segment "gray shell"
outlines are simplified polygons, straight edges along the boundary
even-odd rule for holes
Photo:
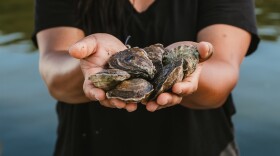
[[[106,91],[113,89],[116,85],[125,80],[130,78],[131,77],[130,74],[125,71],[118,69],[104,69],[102,71],[90,76],[89,79],[97,88],[100,88]]]
[[[152,62],[148,57],[147,53],[143,49],[136,47],[132,48],[130,48],[123,51],[117,53],[112,56],[109,61],[109,67],[112,68],[120,69],[126,71],[130,74],[135,77],[141,77],[151,79],[154,77],[156,70]]]
[[[199,53],[196,46],[192,45],[181,45],[183,46],[179,46],[171,50],[165,52],[163,58],[163,64],[168,64],[179,58],[183,58],[184,60],[184,73],[185,77],[188,76],[194,72],[198,63],[199,63]]]
[[[152,45],[148,46],[150,47],[145,47],[144,49],[147,53],[148,54],[148,58],[151,60],[155,67],[157,72],[161,71],[163,67],[162,61],[164,52],[165,52],[165,50],[162,44],[156,44]]]
[[[177,82],[183,81],[182,80],[184,76],[183,69],[183,59],[178,59],[164,66],[162,71],[159,73],[153,82],[154,86],[154,91],[151,95],[148,100],[152,100],[156,99],[159,94],[167,91]]]
[[[195,71],[196,67],[199,62],[199,54],[196,46],[188,45],[182,45],[170,50],[165,49],[161,44],[155,44],[143,49],[136,47],[126,49],[115,54],[108,60],[109,68],[91,76],[90,79],[96,87],[105,89],[107,98],[117,98],[126,102],[140,102],[145,103],[151,100],[155,100],[160,93],[169,91],[175,83],[181,81],[184,77],[188,76]]]
[[[147,80],[140,78],[136,78],[134,79],[126,80],[121,83],[114,88],[114,89],[107,92],[106,94],[107,98],[116,98],[122,100],[126,102],[135,102],[137,103],[147,99],[146,98],[150,95],[150,94],[153,90],[153,85],[148,82]]]

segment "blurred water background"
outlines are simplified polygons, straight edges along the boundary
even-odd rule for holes
[[[50,97],[40,77],[38,70],[38,52],[33,46],[30,40],[33,27],[33,0],[11,0],[0,3],[0,156],[48,156],[52,154],[54,146],[56,132],[56,127],[55,100]],[[280,83],[279,79],[280,75],[280,0],[256,0],[256,13],[258,21],[258,28],[262,41],[257,51],[252,55],[246,58],[241,67],[240,79],[238,84],[233,93],[237,109],[237,113],[234,117],[237,139],[242,156],[273,156],[280,155],[280,90],[279,92]]]

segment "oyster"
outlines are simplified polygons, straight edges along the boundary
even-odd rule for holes
[[[175,60],[179,58],[183,58],[184,60],[184,73],[185,77],[188,76],[195,71],[196,67],[196,66],[199,62],[199,53],[196,46],[192,45],[182,45],[170,50],[166,50],[166,51],[163,56],[163,64],[167,64],[171,63]]]
[[[89,79],[97,88],[100,88],[106,91],[113,89],[116,85],[120,83],[120,82],[130,78],[131,77],[130,74],[125,71],[118,69],[103,69],[102,71],[90,76]]]
[[[145,103],[150,100],[155,100],[160,93],[169,91],[176,82],[181,81],[183,78],[188,76],[195,71],[196,67],[199,62],[199,54],[196,46],[190,45],[182,45],[170,50],[165,49],[162,44],[155,44],[143,49],[136,47],[124,50],[112,55],[108,62],[109,68],[91,76],[90,79],[96,87],[105,89],[107,98],[117,98],[127,102],[140,102]]]
[[[152,62],[148,57],[147,53],[143,49],[136,47],[132,48],[130,48],[123,51],[117,53],[113,55],[112,56],[109,60],[109,67],[111,68],[115,68],[123,70],[127,72],[135,77],[141,77],[151,79],[154,77],[156,70]]]
[[[163,67],[162,61],[164,52],[165,52],[165,50],[162,44],[156,44],[152,45],[148,46],[150,47],[145,47],[144,49],[147,53],[148,54],[148,58],[151,60],[155,67],[157,72],[161,71]]]
[[[177,82],[182,81],[183,77],[183,59],[177,59],[172,62],[171,63],[164,66],[163,69],[157,76],[154,80],[153,82],[154,86],[154,91],[148,99],[149,100],[153,100],[161,93],[168,90]]]
[[[112,90],[108,91],[106,94],[107,98],[115,98],[128,102],[140,102],[146,99],[150,94],[153,90],[153,85],[146,80],[141,78],[133,78],[135,79],[126,80],[122,82],[118,85]]]

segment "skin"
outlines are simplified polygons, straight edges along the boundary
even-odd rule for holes
[[[37,38],[40,52],[39,69],[43,79],[47,86],[51,95],[58,100],[66,102],[71,104],[75,104],[98,100],[103,106],[113,108],[125,109],[130,112],[137,110],[137,104],[133,103],[126,104],[126,103],[117,99],[107,99],[103,90],[94,87],[88,80],[88,76],[101,70],[111,55],[126,48],[125,45],[112,35],[106,34],[95,34],[85,37],[83,31],[79,29],[70,27],[55,27],[57,28],[46,29],[41,31],[37,34]],[[239,28],[233,26],[221,24],[216,24],[204,28],[198,33],[197,37],[199,43],[185,41],[172,44],[167,48],[183,44],[197,44],[200,55],[200,57],[206,59],[214,51],[215,46],[215,51],[210,59],[199,64],[197,69],[193,74],[182,81],[175,84],[172,89],[173,93],[164,93],[160,94],[156,101],[151,101],[146,104],[147,110],[152,112],[164,108],[180,104],[186,107],[196,109],[207,109],[220,107],[225,101],[227,97],[233,89],[238,80],[240,65],[247,51],[251,38],[249,33]],[[140,3],[136,1],[134,7],[139,7],[140,12],[147,9],[147,5],[137,5]]]
[[[149,8],[149,6],[155,2],[155,0],[129,0],[131,4],[132,5],[133,5],[136,11],[140,13],[144,12],[145,11]]]

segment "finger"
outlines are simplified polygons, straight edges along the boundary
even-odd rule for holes
[[[129,112],[132,112],[136,110],[137,108],[137,103],[130,103],[126,104],[126,105],[125,109]]]
[[[161,106],[165,106],[166,105],[170,106],[180,103],[182,99],[182,97],[175,94],[169,93],[162,93],[158,96],[157,100],[157,104]]]
[[[173,86],[174,90],[173,88],[174,92],[173,90],[174,93],[179,95],[184,96],[194,93],[197,89],[197,86],[191,83],[179,82],[177,83]]]
[[[89,89],[88,96],[86,91],[85,94],[86,92],[86,96],[87,96],[91,99],[97,101],[101,101],[106,99],[106,97],[105,92],[101,89],[97,88],[92,88],[90,91]]]
[[[197,46],[198,50],[200,54],[199,62],[203,62],[207,60],[213,55],[214,49],[212,44],[208,42],[200,42]]]
[[[114,99],[110,99],[110,103],[116,107],[117,108],[122,109],[126,107],[126,103],[120,100],[113,98]]]
[[[169,49],[170,50],[182,45],[192,45],[197,46],[198,44],[198,43],[190,41],[179,41],[181,42],[176,42],[166,47],[166,49]]]
[[[109,108],[117,108],[109,101],[111,100],[106,99],[105,100],[99,101],[101,105]]]
[[[94,35],[90,35],[90,36],[84,38],[73,45],[69,48],[69,54],[73,57],[78,59],[82,59],[87,57],[96,51],[97,43],[96,39]]]
[[[94,101],[101,101],[106,99],[106,97],[105,92],[101,89],[94,87],[94,85],[90,83],[91,82],[86,80],[84,83],[83,88],[85,95],[90,99]]]
[[[157,110],[159,106],[155,101],[151,101],[146,104],[146,109],[151,112],[153,112]]]
[[[185,78],[180,82],[175,83],[172,88],[172,92],[179,95],[186,95],[191,94],[197,90],[198,86],[198,85],[200,74],[202,70],[202,64],[199,64],[194,72],[189,76]]]

